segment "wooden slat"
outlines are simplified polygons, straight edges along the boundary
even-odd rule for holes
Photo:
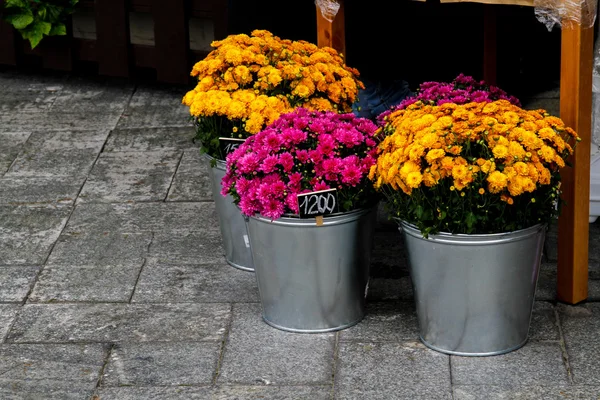
[[[156,64],[156,48],[153,46],[143,45],[139,45],[135,44],[137,45],[132,45],[132,52],[135,66],[143,68],[155,68]]]
[[[559,218],[557,295],[559,300],[571,304],[575,304],[587,299],[588,293],[588,254],[589,224],[590,166],[591,121],[592,103],[592,71],[594,32],[592,28],[584,28],[577,24],[572,24],[562,28],[560,99],[560,116],[566,124],[577,131],[582,140],[578,145],[574,155],[571,160],[572,168],[566,168],[561,171],[563,196],[567,204]]]
[[[484,26],[483,39],[484,43],[483,60],[483,78],[489,85],[497,85],[497,8],[492,5],[483,5],[484,10],[483,21]]]
[[[96,45],[99,74],[104,75],[123,77],[128,77],[130,73],[129,34],[128,18],[125,0],[103,0],[95,2],[95,12],[97,39],[97,45]]]
[[[67,34],[64,36],[58,36],[44,37],[40,44],[42,52],[42,67],[50,69],[64,71],[71,71],[73,66],[72,43],[72,25],[70,17],[66,25],[67,25]]]
[[[97,60],[96,40],[76,38],[74,38],[72,42],[73,44],[73,51],[75,59],[81,61],[96,62]]]
[[[16,31],[12,26],[0,18],[0,64],[16,65],[17,61],[17,53],[15,37]],[[0,0],[0,11],[4,6],[4,0]]]
[[[344,4],[344,0],[336,0],[340,4],[340,8],[332,22],[323,17],[321,10],[317,4],[316,8],[317,16],[317,43],[319,47],[330,46],[345,56],[346,52],[345,37],[345,27]]]
[[[160,0],[152,0],[151,6],[154,22],[154,31],[156,54],[161,55],[155,58],[157,75],[157,80],[169,83],[188,83],[190,78],[188,61],[189,57],[189,30],[188,19],[184,0],[175,0],[167,2]]]

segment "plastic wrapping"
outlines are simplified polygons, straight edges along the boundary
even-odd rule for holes
[[[593,74],[592,87],[592,153],[597,152],[600,145],[600,40],[597,40],[595,45],[594,52]]]
[[[587,28],[594,26],[597,10],[597,4],[598,0],[534,0],[535,14],[537,19],[546,26],[550,32],[555,25],[562,27],[572,23],[579,24]]]
[[[332,22],[340,9],[340,5],[337,1],[333,0],[315,0],[315,4],[321,11],[322,17],[331,22]]]

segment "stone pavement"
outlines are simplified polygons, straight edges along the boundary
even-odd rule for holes
[[[98,400],[181,399],[600,399],[600,236],[600,223],[590,224],[590,299],[585,305],[569,306],[556,303],[556,234],[549,235],[528,344],[520,350],[501,356],[477,358],[447,356],[425,348],[418,340],[414,303],[399,234],[395,227],[382,222],[377,233],[366,318],[355,327],[331,334],[292,334],[273,329],[262,321],[255,279],[252,273],[236,270],[225,263],[206,170],[192,139],[195,134],[180,100],[187,88],[144,85],[63,75],[31,75],[7,70],[0,72],[0,399],[93,399]]]

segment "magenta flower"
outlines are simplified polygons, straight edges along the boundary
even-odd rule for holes
[[[341,212],[374,205],[377,200],[377,195],[367,177],[369,170],[376,163],[377,143],[375,136],[378,127],[370,120],[349,114],[311,111],[302,108],[283,115],[266,129],[251,137],[227,158],[227,172],[222,181],[222,195],[230,195],[245,215],[260,214],[273,220],[288,214],[299,214],[297,194],[335,188]]]

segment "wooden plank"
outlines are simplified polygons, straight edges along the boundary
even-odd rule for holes
[[[483,39],[484,43],[483,60],[483,78],[489,85],[497,85],[497,8],[492,5],[483,5],[484,12],[483,19],[484,26]]]
[[[319,47],[330,46],[345,56],[346,52],[345,37],[345,27],[344,4],[344,0],[336,0],[341,5],[333,21],[329,21],[323,16],[319,5],[316,6],[317,18],[317,43]]]
[[[571,159],[572,167],[561,170],[563,197],[567,203],[559,219],[557,296],[560,301],[573,304],[586,300],[588,295],[588,254],[589,224],[590,166],[591,121],[592,103],[592,72],[594,33],[593,28],[585,28],[576,23],[562,27],[560,99],[560,117],[579,134],[582,139]]]
[[[180,0],[165,2],[162,0],[152,0],[151,6],[154,22],[154,31],[156,54],[161,56],[155,57],[157,76],[157,80],[162,82],[173,83],[188,83],[190,78],[188,61],[189,59],[189,35],[188,14],[186,9],[184,0]]]
[[[104,0],[95,2],[95,10],[97,42],[96,49],[98,53],[97,58],[99,66],[98,70],[99,74],[104,75],[122,77],[128,77],[130,73],[129,29],[127,9],[125,0]]]
[[[17,52],[15,36],[17,33],[13,26],[6,22],[0,17],[0,64],[15,65],[17,64]],[[4,0],[0,0],[0,11],[4,6]]]
[[[72,24],[70,16],[66,24],[67,30],[67,34],[64,36],[56,36],[44,37],[41,42],[40,45],[42,52],[42,67],[50,69],[64,71],[71,71],[73,66],[72,41]]]

